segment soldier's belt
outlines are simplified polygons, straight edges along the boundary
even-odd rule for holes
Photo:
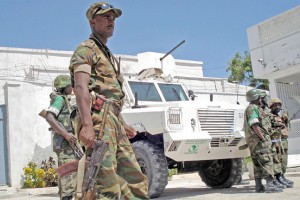
[[[111,104],[111,106],[109,106],[108,110],[114,114],[115,116],[119,116],[121,112],[121,108],[120,107],[115,105],[116,104]],[[98,109],[95,109],[93,106],[92,108],[92,112],[96,113],[100,113],[102,108],[102,107],[99,108],[98,106]]]
[[[69,163],[64,164],[57,168],[57,171],[59,175],[61,178],[71,173],[76,172],[77,172],[78,168],[78,165],[79,161],[77,160],[75,161],[73,161]],[[88,165],[88,161],[86,161],[85,165],[85,169],[87,169]]]

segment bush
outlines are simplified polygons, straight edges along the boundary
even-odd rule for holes
[[[45,175],[44,180],[46,184],[46,188],[47,187],[57,186],[58,184],[58,175],[55,169],[55,160],[51,157],[50,156],[47,162],[46,159],[43,161],[42,162],[41,169],[43,169],[44,170],[46,174]]]
[[[55,162],[53,158],[49,157],[48,161],[44,160],[42,163],[41,168],[37,168],[37,164],[33,162],[29,162],[26,167],[23,168],[24,174],[24,183],[23,187],[26,188],[39,188],[53,186],[57,186],[58,184],[58,176],[55,169],[54,168]]]
[[[177,175],[178,173],[177,174],[177,169],[175,168],[167,170],[169,171],[168,177],[172,177],[173,175]]]
[[[45,174],[44,170],[40,169],[37,169],[37,165],[33,162],[29,162],[27,166],[24,168],[23,169],[25,177],[24,178],[24,188],[40,188],[45,186],[45,184],[44,180]]]

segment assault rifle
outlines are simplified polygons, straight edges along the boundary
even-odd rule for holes
[[[69,143],[71,147],[72,148],[75,155],[78,159],[81,159],[84,153],[82,152],[81,148],[78,147],[76,143]],[[55,150],[60,150],[62,147],[62,143],[64,139],[65,141],[65,138],[63,136],[59,135],[57,142],[55,145]],[[46,118],[47,112],[44,108],[39,114],[41,117]],[[65,131],[70,132],[74,130],[69,130],[69,131],[64,127],[62,123],[57,121],[57,122],[61,127],[61,129],[62,127]],[[51,127],[49,129],[50,131],[53,130]]]
[[[94,199],[94,197],[96,193],[96,187],[95,187],[97,182],[96,177],[101,167],[101,165],[104,155],[107,150],[107,145],[104,141],[100,140],[98,140],[94,143],[94,147],[91,156],[88,161],[88,167],[84,174],[84,176],[82,188],[82,193],[83,195],[82,200],[87,200]]]
[[[97,182],[96,177],[101,167],[101,165],[104,155],[108,148],[106,143],[100,138],[96,138],[91,156],[86,160],[90,161],[88,163],[88,167],[84,174],[82,189],[82,200],[87,200],[94,199],[96,194],[96,187],[95,187]],[[95,95],[96,99],[98,105],[101,105],[101,112],[103,112],[100,128],[98,133],[98,137],[101,137],[103,135],[104,127],[106,123],[108,112],[110,107],[112,103],[113,102],[95,93],[92,94]]]

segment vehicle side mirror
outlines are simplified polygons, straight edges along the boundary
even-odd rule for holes
[[[140,108],[140,106],[138,104],[138,94],[136,91],[134,94],[135,99],[135,103],[133,107],[132,105],[132,108]]]

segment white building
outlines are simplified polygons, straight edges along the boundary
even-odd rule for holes
[[[299,143],[300,145],[300,6],[298,6],[277,16],[271,18],[252,27],[247,30],[252,65],[255,78],[264,79],[268,79],[270,82],[270,94],[271,98],[277,97],[281,99],[285,108],[288,110],[290,119],[289,142],[289,161],[290,165],[300,166],[300,148]]]
[[[48,130],[49,125],[38,114],[41,110],[49,106],[49,95],[52,90],[52,82],[57,75],[64,74],[69,74],[68,68],[70,59],[73,52],[35,49],[29,49],[0,47],[0,138],[0,185],[8,185],[14,187],[22,187],[22,181],[23,169],[30,160],[39,164],[44,160],[56,155],[52,151],[51,134]],[[245,94],[248,89],[244,86],[240,86],[236,84],[228,83],[226,79],[218,78],[211,78],[203,77],[202,66],[203,62],[174,59],[170,54],[162,62],[158,59],[164,55],[158,53],[148,52],[139,54],[136,56],[120,55],[116,55],[117,58],[121,56],[121,70],[123,74],[134,76],[144,68],[153,67],[162,67],[166,73],[172,75],[174,80],[185,84],[186,88],[194,90],[198,101],[210,101],[210,94],[214,94],[214,101],[219,100],[233,102],[239,101],[241,104],[246,105]]]

